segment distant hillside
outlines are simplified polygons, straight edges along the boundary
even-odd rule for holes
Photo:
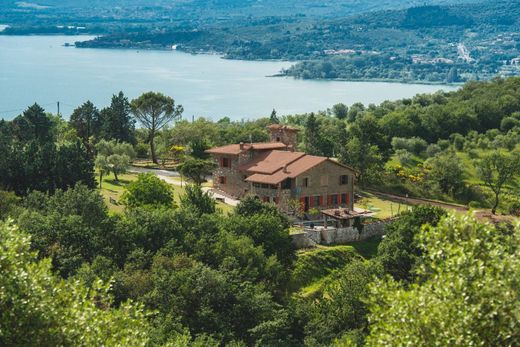
[[[470,1],[463,3],[453,0],[424,1],[406,0],[377,0],[373,1],[351,0],[289,0],[281,2],[277,0],[176,0],[136,0],[124,1],[46,0],[33,6],[9,3],[17,8],[0,12],[0,22],[11,25],[1,34],[102,34],[103,36],[93,41],[77,43],[77,47],[104,48],[169,49],[173,46],[187,52],[218,52],[232,59],[277,59],[296,60],[301,62],[281,74],[299,78],[365,80],[387,80],[410,82],[456,83],[471,80],[487,79],[497,76],[514,76],[520,74],[520,1]]]
[[[145,0],[40,0],[32,1],[4,0],[0,6],[6,8],[43,10],[48,6],[50,10],[69,9],[104,9],[108,11],[116,7],[126,8],[130,10],[137,7],[150,9],[155,8],[161,8],[165,10],[174,9],[183,13],[202,14],[211,17],[215,10],[220,15],[234,16],[239,15],[268,16],[285,16],[299,13],[310,16],[317,15],[330,15],[334,17],[371,11],[387,9],[396,9],[428,4],[455,4],[461,2],[456,0],[342,0],[288,0],[284,1],[274,0]],[[470,0],[465,2],[474,2],[477,0]]]
[[[520,73],[520,24],[520,2],[500,1],[441,6],[435,5],[420,6],[397,10],[383,10],[338,18],[316,19],[298,16],[250,18],[246,21],[232,20],[201,25],[167,26],[151,30],[139,29],[111,34],[89,42],[79,43],[77,47],[169,49],[173,45],[182,50],[190,52],[217,52],[225,54],[227,58],[248,59],[284,59],[302,61],[282,74],[300,78],[364,80],[387,80],[410,82],[456,83],[471,80],[488,79],[498,75],[511,77]]]

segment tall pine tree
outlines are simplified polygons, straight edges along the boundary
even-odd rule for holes
[[[117,95],[113,95],[111,105],[101,111],[102,125],[102,137],[107,140],[116,140],[120,142],[125,142],[135,144],[136,142],[134,131],[135,131],[135,122],[131,114],[131,107],[128,99],[121,91]]]

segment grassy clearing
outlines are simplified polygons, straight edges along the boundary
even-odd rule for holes
[[[321,289],[327,278],[333,271],[343,267],[354,259],[361,257],[352,246],[345,245],[330,247],[320,246],[315,249],[300,251],[294,268],[291,275],[291,281],[289,286],[293,292],[299,291],[302,295],[312,295]]]
[[[367,259],[373,258],[377,253],[377,248],[381,241],[381,237],[373,237],[364,241],[348,243],[347,245],[348,245],[352,247],[362,256]]]
[[[383,199],[371,193],[367,192],[360,192],[363,198],[355,204],[356,206],[377,213],[374,217],[380,219],[384,219],[393,217],[397,215],[401,212],[411,209],[411,205],[409,205],[389,200]]]
[[[340,270],[355,259],[368,259],[374,257],[377,252],[377,248],[382,239],[379,238],[373,238],[365,241],[352,243],[346,245],[328,246],[319,246],[316,248],[308,250],[302,250],[298,252],[298,258],[291,276],[290,289],[305,297],[310,297],[321,293],[325,285],[332,279],[336,272]]]
[[[124,206],[119,203],[120,199],[124,192],[126,185],[137,179],[137,174],[133,173],[128,173],[119,175],[119,182],[117,182],[112,174],[103,177],[101,193],[111,213],[122,213],[124,210]],[[179,205],[181,196],[185,194],[185,186],[171,185],[173,187],[174,199],[177,205]],[[218,201],[217,202],[217,209],[221,210],[223,213],[228,214],[232,212],[234,208],[231,206]],[[110,197],[118,203],[117,205],[110,202]],[[98,182],[99,184],[99,176],[97,176]]]
[[[118,175],[119,181],[120,182],[116,181],[114,175],[105,175],[103,178],[101,193],[110,212],[115,213],[121,213],[124,211],[124,207],[119,203],[121,197],[124,192],[124,187],[131,182],[137,180],[137,175],[132,173]],[[110,197],[118,203],[117,205],[110,202]],[[98,176],[98,184],[99,182],[99,174]]]

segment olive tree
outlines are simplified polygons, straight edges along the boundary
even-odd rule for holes
[[[133,146],[127,143],[118,142],[114,140],[109,141],[101,140],[96,146],[97,153],[96,162],[96,166],[100,171],[100,187],[103,173],[110,172],[114,172],[115,180],[118,181],[118,174],[124,173],[130,165],[132,159],[136,158],[136,154]]]
[[[212,161],[193,158],[189,158],[182,162],[178,167],[180,173],[184,176],[188,178],[192,181],[197,185],[201,185],[205,181],[207,176],[211,174],[213,169],[216,167],[216,164]]]
[[[520,175],[520,152],[514,152],[510,154],[496,151],[491,154],[486,156],[481,160],[477,162],[477,171],[482,181],[495,193],[495,201],[492,209],[492,213],[495,214],[499,204],[499,199],[505,185],[513,180],[515,176]]]

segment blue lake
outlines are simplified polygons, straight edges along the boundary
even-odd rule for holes
[[[57,36],[0,36],[0,118],[11,119],[36,101],[51,112],[56,112],[56,102],[60,101],[62,114],[67,118],[75,107],[89,99],[100,108],[109,104],[111,95],[121,90],[131,99],[147,91],[158,91],[173,97],[177,103],[185,106],[184,118],[203,116],[216,120],[224,116],[234,119],[246,119],[269,115],[274,107],[280,115],[323,110],[339,102],[349,105],[355,102],[373,103],[413,96],[418,93],[434,92],[440,89],[455,90],[450,86],[441,86],[369,82],[315,81],[269,77],[292,64],[288,62],[267,62],[226,60],[214,55],[193,55],[175,51],[156,51],[81,49],[63,46],[64,43],[87,39],[83,37]]]

